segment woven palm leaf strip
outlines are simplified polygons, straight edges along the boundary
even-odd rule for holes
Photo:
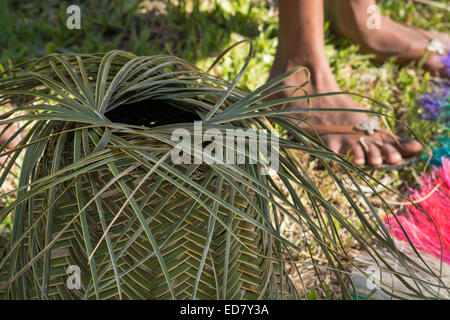
[[[195,299],[298,299],[297,291],[280,265],[280,240],[254,224],[251,219],[273,231],[268,201],[246,185],[233,179],[227,173],[207,164],[194,165],[174,165],[167,159],[139,186],[141,180],[168,151],[170,146],[162,141],[170,141],[170,130],[157,130],[162,124],[187,123],[203,118],[209,111],[204,105],[214,105],[223,95],[229,84],[204,73],[181,59],[166,56],[138,57],[116,50],[105,55],[92,55],[79,57],[55,55],[35,61],[16,70],[20,84],[5,80],[0,84],[1,100],[20,104],[30,100],[29,95],[6,93],[17,88],[47,94],[50,98],[37,101],[53,107],[35,112],[37,118],[27,135],[36,139],[52,137],[27,148],[19,186],[31,185],[17,194],[18,199],[28,196],[15,210],[13,230],[6,256],[1,259],[0,297],[9,299],[192,299],[195,292]],[[81,289],[68,288],[66,268],[70,265],[80,266]],[[218,114],[246,95],[241,89],[234,89],[219,108]],[[72,108],[72,115],[59,118],[57,110]],[[244,170],[258,172],[260,164],[240,166]],[[238,121],[232,125],[244,128],[251,127],[247,121]],[[176,172],[186,175],[197,187],[180,179]],[[158,246],[160,259],[149,237],[149,232]],[[210,194],[219,196],[228,206],[215,201]],[[40,78],[29,73],[30,69],[40,73]],[[55,86],[53,82],[65,85],[65,90]],[[53,175],[51,182],[39,180]],[[205,260],[204,249],[208,242],[209,247]],[[80,90],[80,83],[85,85],[86,93]],[[71,102],[69,106],[56,98]],[[213,230],[209,240],[207,230]],[[105,229],[112,223],[104,238]],[[81,159],[85,162],[74,167]],[[252,206],[246,197],[253,199]]]

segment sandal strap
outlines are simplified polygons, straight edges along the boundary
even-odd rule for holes
[[[304,126],[301,127],[308,133],[314,135],[337,134],[360,134],[364,133],[368,136],[372,136],[375,132],[380,131],[379,121],[377,116],[373,116],[355,125],[324,125]]]
[[[355,130],[355,126],[351,125],[333,125],[329,126],[323,125],[315,125],[313,126],[302,126],[302,129],[309,134],[315,136],[320,136],[330,134],[357,134],[361,135],[362,133],[361,131]]]
[[[426,49],[426,51],[438,53],[438,54],[443,55],[446,53],[446,48],[444,44],[437,38],[430,32],[426,30],[424,30],[416,26],[408,26],[417,32],[421,34],[429,40],[429,44]]]

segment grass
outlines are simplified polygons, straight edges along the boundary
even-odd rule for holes
[[[2,49],[0,65],[2,69],[29,59],[55,52],[104,52],[115,48],[130,51],[138,55],[173,54],[189,60],[203,69],[207,69],[221,52],[230,45],[244,38],[252,39],[255,47],[255,53],[246,72],[239,83],[242,88],[252,90],[263,84],[268,76],[277,45],[278,18],[275,10],[263,1],[251,0],[221,1],[205,0],[154,1],[144,0],[112,0],[82,1],[81,6],[81,30],[69,30],[66,26],[66,8],[73,2],[52,0],[36,1],[17,1],[7,0],[0,3],[0,42]],[[329,23],[325,24],[327,54],[335,76],[343,90],[359,93],[380,101],[390,106],[388,113],[395,116],[396,120],[406,121],[421,139],[432,146],[433,137],[439,133],[436,125],[420,119],[421,109],[416,99],[436,85],[429,74],[414,66],[400,68],[392,61],[379,65],[373,63],[369,56],[360,54],[357,47],[345,39],[337,37],[331,33]],[[385,0],[379,2],[383,12],[396,20],[425,28],[449,32],[450,12],[431,6],[411,1]],[[234,79],[244,62],[248,48],[240,45],[231,51],[212,69],[212,73],[228,80]],[[389,173],[376,173],[377,177],[395,189],[404,191],[407,186],[415,184],[415,179],[423,166],[423,162],[416,167]],[[315,169],[315,161],[310,161],[306,168],[321,184],[331,200],[345,213],[349,205],[344,202],[334,186],[327,184],[327,172]],[[329,296],[329,283],[324,275],[323,283],[311,283],[311,299]],[[301,243],[302,230],[290,229],[291,224],[286,220],[283,233]],[[299,252],[297,258],[304,261],[310,258],[310,253],[320,255],[316,248],[308,248],[312,252]],[[360,103],[376,110],[382,110],[369,104],[367,100],[358,99]],[[401,126],[395,124],[395,129],[401,134],[408,134]],[[0,229],[0,234],[4,234],[10,223],[6,222]],[[298,190],[301,199],[307,196]],[[10,183],[15,184],[16,178],[12,177]],[[349,239],[348,247],[354,249]],[[446,0],[439,0],[440,3],[446,4]]]
[[[264,1],[247,0],[227,1],[198,1],[192,0],[176,1],[122,0],[86,2],[81,3],[81,30],[70,30],[65,26],[67,8],[71,1],[48,0],[39,2],[31,1],[7,1],[1,2],[0,27],[7,32],[0,33],[0,44],[4,49],[0,58],[0,64],[5,67],[36,57],[55,52],[103,52],[117,48],[133,52],[139,55],[149,55],[159,53],[173,54],[194,62],[205,70],[218,54],[230,45],[243,38],[250,38],[255,46],[255,54],[247,71],[239,83],[241,87],[251,90],[263,84],[268,75],[277,45],[277,17]],[[370,62],[370,56],[358,54],[358,48],[347,40],[332,35],[326,22],[327,53],[334,73],[343,90],[360,93],[392,106],[390,112],[400,120],[407,120],[426,142],[430,139],[435,128],[427,122],[418,120],[420,111],[416,102],[417,98],[432,85],[428,74],[417,68],[399,68],[391,61],[380,66]],[[449,29],[449,14],[444,10],[412,1],[380,1],[382,11],[397,20],[430,29],[445,31]],[[213,69],[214,73],[226,79],[233,79],[240,70],[248,49],[243,46],[232,51]]]

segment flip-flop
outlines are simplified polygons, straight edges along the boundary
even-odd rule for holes
[[[308,127],[302,127],[302,129],[312,136],[319,137],[329,134],[356,134],[360,135],[365,134],[365,136],[373,138],[378,141],[382,141],[377,131],[381,129],[378,122],[378,117],[375,116],[355,125],[336,125],[330,126],[320,125]],[[363,170],[384,170],[382,171],[398,170],[413,165],[418,162],[420,156],[416,155],[410,156],[412,157],[403,158],[401,162],[394,164],[383,164],[379,166],[363,166]],[[364,148],[364,143],[360,140],[360,142]]]
[[[413,165],[417,164],[420,158],[420,156],[418,155],[414,155],[414,156],[403,158],[401,162],[396,164],[385,164],[378,166],[364,166],[363,169],[369,171],[377,171],[375,170],[381,171],[385,171],[400,170]]]

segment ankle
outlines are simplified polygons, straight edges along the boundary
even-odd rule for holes
[[[333,91],[341,91],[326,60],[324,62],[300,57],[287,58],[283,60],[278,56],[277,56],[271,70],[269,80],[300,66],[307,68],[309,71],[300,71],[288,78],[284,82],[285,85],[296,86],[304,83],[308,80],[308,83],[305,88],[310,93],[321,93]]]

